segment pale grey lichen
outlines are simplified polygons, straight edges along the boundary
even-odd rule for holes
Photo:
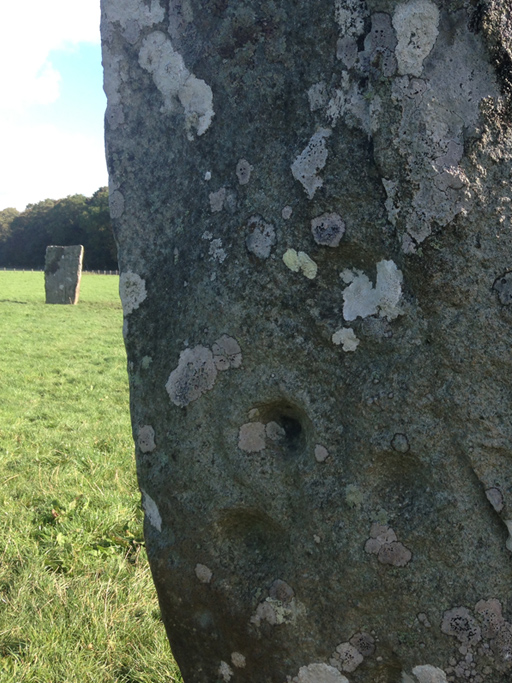
[[[323,186],[323,180],[317,175],[325,166],[328,155],[328,151],[326,145],[326,139],[331,135],[332,131],[326,128],[320,128],[311,138],[308,144],[291,165],[292,174],[302,185],[309,199],[312,199],[316,190]]]
[[[344,642],[337,646],[330,660],[330,664],[331,664],[340,670],[348,673],[352,672],[363,662],[364,658],[362,654],[353,645],[348,642]]]
[[[445,672],[440,668],[429,665],[421,665],[413,668],[412,673],[416,678],[419,683],[447,683],[447,678]]]
[[[478,125],[480,104],[484,98],[499,97],[495,74],[485,52],[482,38],[469,30],[466,22],[454,23],[449,39],[438,37],[433,48],[432,57],[422,78],[406,75],[394,79],[391,94],[393,101],[403,109],[398,131],[393,137],[393,145],[403,159],[403,165],[395,165],[395,170],[387,174],[385,186],[388,197],[386,204],[389,220],[402,230],[402,245],[405,253],[414,253],[420,244],[431,235],[433,226],[445,227],[458,215],[470,212],[474,203],[473,193],[461,162],[464,151],[464,142],[469,132],[475,131]],[[432,17],[425,23],[425,30],[433,30],[437,9],[432,2],[423,1],[418,3],[406,3],[397,8],[396,20],[406,23],[416,15],[414,7],[423,8]],[[411,42],[412,56],[403,55],[401,70],[419,72],[424,66],[415,51],[416,40],[424,40],[419,33]],[[410,56],[412,67],[406,67],[405,62]],[[412,194],[403,191],[405,187],[413,189]]]
[[[162,529],[162,519],[159,511],[157,506],[155,502],[145,491],[141,489],[142,497],[142,505],[146,515],[149,521],[153,527],[157,529],[160,533]]]
[[[196,400],[207,391],[213,388],[217,375],[217,370],[214,360],[212,351],[204,346],[198,345],[192,349],[188,348],[181,352],[177,368],[172,371],[166,384],[166,389],[173,403],[179,407],[183,407]]]
[[[346,352],[354,352],[357,348],[360,342],[352,328],[339,328],[332,336],[332,342],[336,345],[342,345],[343,350]]]
[[[139,308],[140,304],[146,299],[147,295],[145,281],[136,273],[129,271],[121,273],[119,281],[119,292],[125,317],[130,314],[135,310]]]
[[[386,565],[390,565],[398,567],[404,567],[412,560],[412,554],[409,549],[399,542],[393,529],[387,525],[383,525],[375,522],[370,529],[370,536],[365,545],[365,552],[376,555],[379,562]]]
[[[139,65],[153,75],[154,83],[162,95],[164,103],[164,111],[175,111],[180,103],[184,111],[189,139],[193,139],[192,129],[196,130],[197,135],[203,135],[209,127],[214,115],[212,90],[204,80],[199,79],[186,68],[183,58],[173,47],[170,39],[162,31],[154,31],[145,38],[139,53]]]
[[[142,453],[147,453],[151,452],[156,449],[155,436],[155,432],[152,426],[148,425],[144,425],[138,429],[138,437],[137,442],[140,449]]]
[[[487,600],[480,600],[475,606],[475,611],[479,617],[481,624],[482,633],[483,637],[491,639],[495,638],[506,623],[502,613],[502,604],[496,599],[491,599]]]
[[[285,437],[286,433],[284,429],[277,423],[273,421],[270,422],[265,425],[265,431],[266,437],[275,442],[279,442],[283,438]]]
[[[266,445],[265,435],[266,436],[265,424],[258,422],[252,422],[244,424],[240,427],[238,441],[238,447],[242,450],[250,453],[259,452],[265,449]]]
[[[429,0],[411,0],[410,2],[399,4],[395,10],[392,21],[397,35],[396,55],[399,73],[403,75],[409,74],[415,76],[420,76],[423,69],[423,63],[432,50],[438,35],[439,11],[436,5]]]
[[[258,258],[263,260],[269,258],[272,248],[276,242],[276,236],[274,226],[265,222],[260,216],[252,216],[249,220],[247,226],[251,231],[246,240],[246,246],[248,250]]]
[[[504,507],[504,503],[503,496],[500,490],[496,487],[491,487],[485,491],[486,496],[488,500],[491,504],[494,509],[498,513],[502,511]]]
[[[512,552],[512,520],[504,520],[508,530],[509,534],[509,536],[506,542],[506,548],[510,551]]]
[[[326,461],[329,456],[329,453],[326,447],[320,444],[315,445],[315,449],[314,453],[315,459],[318,463],[322,463]]]
[[[225,662],[221,661],[218,672],[219,676],[227,683],[229,682],[233,675],[233,671],[229,665]]]
[[[365,657],[373,655],[375,651],[375,640],[373,636],[368,633],[364,632],[359,632],[350,638],[349,643],[352,645]]]
[[[345,223],[339,214],[335,213],[325,213],[311,220],[311,228],[314,239],[317,244],[332,247],[338,246],[345,232]]]
[[[475,644],[481,640],[481,630],[475,619],[466,607],[460,606],[444,612],[441,628],[442,632],[448,635],[453,636],[459,640],[462,644]]]
[[[111,0],[102,7],[108,23],[114,23],[118,22],[125,30],[133,20],[141,27],[149,27],[164,20],[165,16],[165,9],[161,5],[159,0],[151,0],[146,3],[142,3],[138,0]]]
[[[305,615],[306,611],[305,606],[294,597],[286,597],[282,599],[270,596],[259,603],[254,614],[250,619],[250,623],[257,627],[264,621],[273,626],[283,624],[294,624],[301,617]]]
[[[236,339],[227,335],[223,335],[212,345],[213,359],[217,370],[221,371],[225,371],[231,368],[237,368],[241,367],[242,361],[242,354],[240,346]]]
[[[210,583],[213,575],[212,571],[205,565],[198,563],[195,567],[195,572],[196,576],[201,583],[208,584]]]
[[[209,194],[209,199],[211,211],[214,213],[222,211],[224,207],[224,203],[226,199],[227,191],[224,186],[217,191]]]
[[[238,652],[233,652],[231,655],[231,660],[233,665],[237,668],[245,668],[246,666],[246,657],[242,654]]]
[[[240,185],[247,185],[250,180],[251,174],[254,169],[253,166],[245,159],[243,158],[238,161],[236,168],[236,174]]]
[[[325,663],[313,663],[311,664],[300,668],[297,676],[291,679],[291,683],[349,683],[348,679],[335,668]]]

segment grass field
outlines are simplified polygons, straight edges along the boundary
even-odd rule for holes
[[[117,276],[83,275],[80,302],[77,306],[45,305],[43,273],[0,271],[0,683],[165,683],[182,680],[171,656],[160,617],[143,544],[140,498],[137,488],[129,418],[125,352],[122,341],[122,314],[117,293]]]

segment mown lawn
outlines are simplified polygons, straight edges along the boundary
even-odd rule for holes
[[[117,276],[83,275],[80,302],[77,306],[45,305],[43,273],[0,272],[0,682],[5,683],[167,683],[181,680],[164,633],[143,544],[140,496],[137,488],[128,407],[128,392]]]

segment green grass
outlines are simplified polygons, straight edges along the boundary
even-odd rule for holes
[[[165,683],[182,680],[166,641],[144,548],[140,497],[137,487],[129,416],[125,353],[122,341],[122,314],[117,293],[117,276],[83,275],[80,302],[77,306],[45,305],[43,273],[0,272],[0,682],[5,683]]]

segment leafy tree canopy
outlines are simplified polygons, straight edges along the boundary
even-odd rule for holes
[[[79,194],[57,200],[47,199],[35,204],[29,204],[22,213],[13,208],[7,208],[0,212],[0,267],[25,268],[43,268],[47,245],[63,245],[82,244],[84,248],[84,268],[92,270],[117,270],[116,244],[113,237],[108,204],[108,188],[102,187],[89,197]]]

